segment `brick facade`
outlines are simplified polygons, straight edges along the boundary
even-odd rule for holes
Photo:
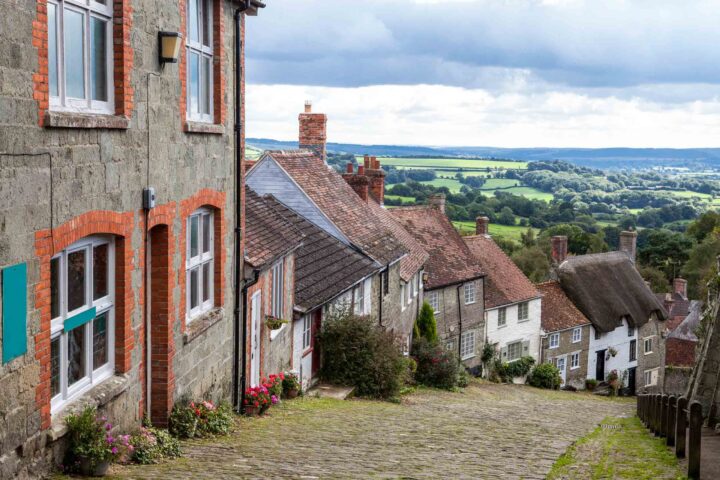
[[[299,148],[312,150],[324,161],[326,158],[326,147],[327,135],[326,131],[327,117],[325,114],[317,113],[311,113],[311,106],[307,103],[304,113],[299,114]]]

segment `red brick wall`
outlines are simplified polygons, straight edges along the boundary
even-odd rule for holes
[[[35,345],[35,357],[40,365],[40,381],[36,388],[36,406],[41,415],[41,425],[43,429],[50,428],[50,327],[51,323],[50,302],[50,261],[52,256],[66,248],[73,243],[85,237],[96,234],[111,234],[116,236],[115,303],[115,370],[122,373],[130,371],[131,365],[131,353],[134,346],[134,341],[131,322],[131,313],[133,306],[133,295],[131,285],[131,272],[133,268],[133,255],[129,243],[134,225],[134,216],[132,212],[120,213],[105,211],[92,211],[81,215],[51,230],[38,231],[35,235],[35,251],[38,258],[40,270],[39,280],[35,287],[35,307],[40,315],[40,330],[34,337]]]
[[[666,355],[665,364],[675,366],[685,366],[692,367],[695,363],[695,350],[697,346],[697,342],[674,338],[668,338],[665,343]]]
[[[130,0],[113,0],[113,37],[115,114],[130,118],[133,108],[133,96],[134,92],[131,82],[131,73],[133,66],[133,51],[130,40],[130,34],[132,26],[132,8]],[[45,112],[49,109],[48,53],[47,0],[37,0],[37,9],[36,18],[33,22],[32,45],[38,49],[38,70],[33,76],[34,99],[38,102],[38,121],[40,126],[44,125]]]
[[[313,150],[319,156],[325,161],[326,156],[326,147],[327,135],[326,130],[327,118],[325,114],[313,113],[301,113],[299,116],[299,147]]]

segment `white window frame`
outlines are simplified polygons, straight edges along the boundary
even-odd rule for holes
[[[284,257],[274,264],[271,269],[272,282],[271,287],[271,315],[276,318],[287,320],[284,316],[285,300],[285,270]],[[280,328],[270,331],[270,340],[274,340],[284,329],[287,324],[283,323]]]
[[[464,299],[465,305],[473,304],[476,302],[475,293],[475,283],[471,282],[464,284]]]
[[[446,350],[450,351],[454,351],[454,340],[451,339],[451,340],[446,341],[445,346]]]
[[[518,323],[524,322],[529,320],[529,302],[523,302],[519,304],[518,305],[518,312],[517,310]]]
[[[78,241],[53,257],[59,261],[58,309],[60,314],[51,320],[51,343],[59,337],[59,375],[60,391],[51,400],[51,414],[61,411],[64,407],[99,383],[114,375],[115,317],[115,243],[113,237],[91,236]],[[84,344],[85,376],[70,386],[67,383],[68,357],[68,332],[63,331],[66,320],[94,307],[96,311],[96,319],[99,315],[107,314],[106,325],[107,345],[106,350],[107,362],[96,369],[93,363],[94,319],[76,328],[84,328]],[[85,251],[85,304],[71,312],[67,312],[67,255],[79,251]],[[107,287],[108,295],[94,300],[93,283],[94,275],[93,248],[108,244]]]
[[[570,354],[570,370],[574,370],[580,368],[580,352],[578,351]]]
[[[475,331],[470,330],[462,333],[460,340],[460,352],[461,360],[466,360],[475,357],[476,353],[475,343],[476,339]]]
[[[645,355],[652,354],[653,352],[653,340],[654,336],[650,336],[648,337],[644,337],[643,342],[644,340],[644,353]],[[650,345],[650,349],[648,351],[648,341]]]
[[[573,329],[572,334],[572,343],[577,343],[581,341],[582,339],[582,327],[578,327]]]
[[[637,361],[637,343],[636,339],[631,339],[629,342],[629,362],[633,362]]]
[[[303,317],[302,343],[302,351],[305,352],[312,347],[312,315],[306,315]]]
[[[371,311],[372,282],[371,278],[367,278],[353,286],[352,291],[352,297],[353,313],[358,316],[369,315]]]
[[[419,277],[419,273],[416,273],[413,278],[413,285],[414,291],[412,296],[417,297],[419,293],[419,281],[420,283]]]
[[[510,362],[515,361],[523,357],[523,343],[522,339],[517,341],[511,342],[506,345],[507,357],[507,362]],[[511,354],[511,347],[515,345],[519,345],[519,355],[516,357],[512,357]]]
[[[430,291],[429,293],[428,291],[427,301],[433,309],[434,314],[438,314],[439,312],[439,292],[437,291]]]
[[[192,213],[186,220],[186,322],[188,323],[214,308],[214,223],[214,212],[206,208],[200,208]],[[191,258],[191,225],[193,218],[198,218],[198,254]],[[191,307],[191,273],[198,270],[198,303],[197,307]],[[204,218],[209,214],[209,248],[207,252],[203,252],[204,242],[203,236]],[[208,284],[209,290],[206,301],[202,301],[204,290],[204,265],[208,265],[209,279]]]
[[[114,114],[114,68],[113,48],[114,44],[113,31],[113,1],[106,0],[107,6],[92,0],[79,1],[75,0],[48,0],[48,6],[54,5],[56,10],[56,37],[55,42],[56,48],[58,96],[53,96],[51,90],[51,81],[49,74],[51,57],[48,49],[48,87],[49,103],[51,111],[63,111],[85,113]],[[84,98],[67,97],[65,71],[72,67],[65,66],[64,38],[65,28],[64,15],[65,9],[83,14],[83,64]],[[106,22],[106,81],[107,101],[92,100],[91,49],[91,18],[97,18]],[[51,30],[48,23],[48,34]]]
[[[644,380],[645,386],[653,386],[657,385],[658,377],[658,369],[649,369],[651,370],[646,370],[644,373]]]
[[[635,335],[635,328],[631,326],[628,326],[628,337],[634,337]]]
[[[214,0],[197,0],[198,26],[198,42],[190,39],[190,27],[191,23],[189,3],[195,0],[187,0],[186,5],[187,18],[185,35],[186,41],[186,84],[187,120],[208,123],[214,123],[214,56],[213,45],[214,41],[213,16]],[[209,113],[193,112],[191,106],[191,97],[190,90],[191,80],[190,63],[191,54],[197,54],[199,58],[199,65],[198,80],[199,84],[198,101],[201,106],[207,88],[209,96]],[[209,78],[204,83],[203,63],[205,58],[210,60],[210,67]],[[208,29],[209,46],[203,44],[204,29]],[[204,10],[207,4],[207,11]]]
[[[559,348],[560,338],[560,334],[558,333],[551,333],[549,337],[549,349],[554,349]]]
[[[497,322],[498,324],[498,328],[503,328],[507,326],[507,309],[506,307],[502,307],[498,309],[498,317]]]

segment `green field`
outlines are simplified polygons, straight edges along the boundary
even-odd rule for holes
[[[421,183],[433,186],[437,188],[442,187],[447,187],[451,193],[459,193],[463,185],[456,179],[437,178],[434,180],[421,182]]]
[[[487,179],[482,188],[483,190],[488,189],[488,190],[500,188],[515,187],[521,185],[521,181],[514,179],[492,178],[491,179]]]
[[[401,196],[397,195],[385,195],[384,198],[389,199],[396,200],[400,200],[404,203],[407,203],[414,204],[416,200],[415,199],[414,197]]]
[[[401,158],[390,157],[386,158],[379,158],[381,165],[390,165],[402,168],[423,168],[434,169],[435,167],[451,169],[495,169],[499,170],[516,169],[522,170],[527,169],[527,162],[517,162],[497,160],[464,159],[460,158]],[[363,161],[363,156],[356,156],[359,163]]]
[[[512,226],[490,223],[489,230],[490,235],[501,237],[519,242],[521,233],[525,233],[529,227],[519,226]],[[458,221],[452,223],[462,235],[475,235],[475,222],[456,222]],[[536,234],[539,234],[539,229],[533,229]]]

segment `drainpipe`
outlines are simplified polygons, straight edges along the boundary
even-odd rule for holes
[[[383,309],[384,291],[385,286],[384,275],[383,271],[381,271],[380,274],[379,302],[378,304],[379,322],[379,326],[383,327],[382,326],[382,313]],[[387,267],[388,275],[388,284],[389,282],[389,267]]]
[[[246,378],[247,364],[247,354],[246,356],[247,344],[246,326],[247,324],[247,293],[250,287],[254,286],[259,281],[260,269],[253,269],[253,279],[245,283],[242,289],[242,344],[241,351],[242,358],[240,361],[242,370],[240,376],[240,388],[239,395],[236,387],[233,392],[234,396],[233,401],[237,412],[243,413],[245,392],[247,382]],[[233,368],[237,370],[237,357]],[[237,380],[238,377],[236,373],[233,380]],[[234,346],[237,348],[237,341]]]
[[[462,305],[460,299],[460,288],[464,285],[462,284],[457,286],[456,290],[458,309],[459,328],[458,339],[458,354],[461,359],[461,348],[462,326]]]

